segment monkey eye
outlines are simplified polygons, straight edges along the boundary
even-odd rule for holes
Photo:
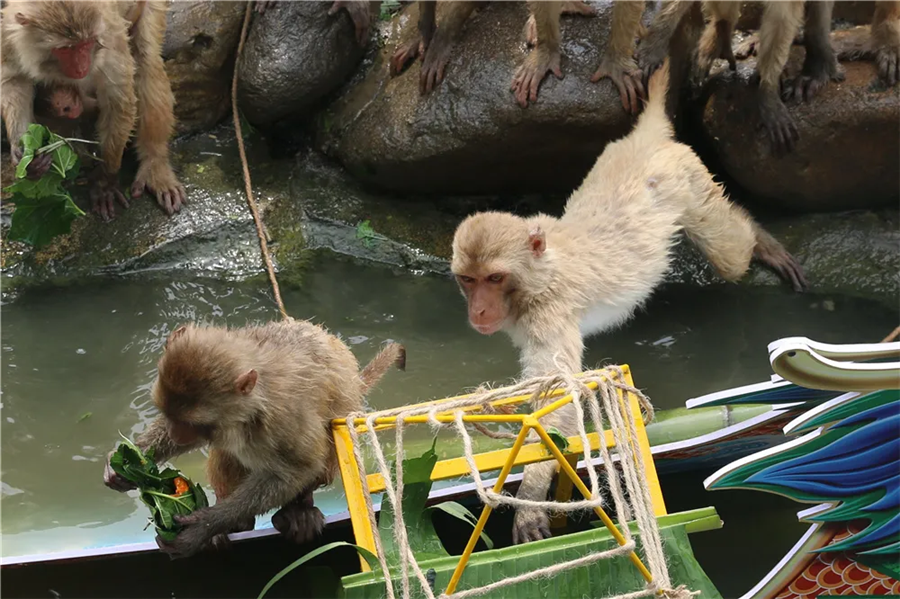
[[[490,275],[487,279],[489,282],[494,283],[499,283],[503,281],[504,279],[504,275],[500,273],[495,273]]]
[[[459,281],[465,284],[470,284],[474,283],[474,278],[467,276],[462,275],[458,275],[457,278]]]

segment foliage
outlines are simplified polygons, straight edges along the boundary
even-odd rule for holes
[[[56,236],[70,232],[72,220],[85,214],[73,201],[63,184],[76,178],[80,170],[79,159],[70,145],[72,141],[84,141],[64,138],[51,132],[44,126],[31,124],[22,138],[23,155],[16,169],[15,182],[3,190],[13,194],[9,201],[16,205],[8,235],[9,239],[26,242],[37,248],[44,246]],[[48,171],[38,180],[27,179],[27,167],[38,155],[52,153],[52,162]]]
[[[385,0],[381,3],[380,10],[379,19],[383,21],[390,20],[394,14],[398,12],[402,7],[400,0]]]
[[[378,237],[377,233],[373,229],[369,220],[365,220],[358,224],[356,234],[357,239],[361,240],[364,246],[371,249],[373,240]]]
[[[378,564],[378,560],[377,556],[368,550],[360,546],[342,541],[338,541],[324,545],[314,550],[307,553],[290,564],[272,577],[259,594],[257,599],[262,599],[271,588],[286,575],[303,564],[319,556],[339,547],[351,547],[357,550],[366,560],[370,567],[374,570]]]
[[[173,541],[181,527],[174,520],[175,515],[187,515],[194,511],[208,506],[208,500],[205,493],[199,484],[195,484],[177,470],[169,467],[160,471],[154,461],[152,449],[145,454],[132,442],[123,436],[124,441],[110,458],[110,466],[119,475],[138,487],[141,499],[151,511],[150,522],[154,524],[158,536],[166,541]]]
[[[557,428],[553,427],[549,427],[547,430],[547,434],[561,452],[566,452],[568,448],[569,444],[568,440]]]

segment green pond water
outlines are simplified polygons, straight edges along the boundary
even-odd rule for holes
[[[0,425],[2,458],[2,556],[11,556],[153,540],[153,529],[145,530],[147,511],[135,496],[113,492],[102,485],[103,460],[118,438],[117,431],[133,437],[155,415],[148,393],[164,339],[180,322],[201,320],[238,325],[279,317],[264,279],[239,284],[201,279],[181,280],[169,275],[148,279],[94,280],[84,284],[27,291],[2,307],[2,405]],[[771,375],[765,345],[782,336],[805,335],[829,343],[878,341],[897,324],[898,312],[875,302],[838,296],[797,295],[784,288],[746,288],[725,285],[706,289],[670,288],[660,292],[628,326],[588,341],[586,365],[615,362],[631,364],[636,384],[645,390],[658,409],[681,407],[691,397],[734,386],[766,380]],[[383,408],[456,394],[486,381],[504,382],[517,374],[517,354],[506,336],[481,337],[466,325],[465,305],[451,279],[353,263],[327,254],[316,256],[300,279],[282,289],[288,310],[294,317],[311,319],[340,334],[364,364],[387,339],[403,342],[408,352],[407,372],[390,372],[369,397],[370,408]],[[699,535],[698,558],[716,562],[716,544],[735,545],[739,534],[770,534],[767,522],[755,521],[753,506],[760,494],[704,493],[697,477],[666,477],[663,490],[680,510],[748,497],[738,522],[710,535],[715,544],[706,550]],[[750,544],[766,571],[804,529],[778,526],[784,542]],[[326,515],[346,510],[342,490],[325,488],[316,497]],[[205,482],[203,454],[199,452],[178,459],[175,463],[198,481]],[[792,513],[803,507],[787,502],[775,505],[783,523],[796,521]],[[261,517],[256,526],[268,526],[268,517]]]

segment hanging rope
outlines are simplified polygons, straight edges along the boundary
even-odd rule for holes
[[[576,377],[559,373],[526,380],[507,388],[495,390],[480,389],[470,396],[439,404],[409,408],[402,407],[373,414],[358,413],[348,416],[348,429],[359,469],[370,522],[375,533],[376,550],[385,580],[388,599],[395,596],[389,568],[377,530],[357,429],[352,423],[355,418],[365,418],[368,437],[379,471],[385,482],[385,494],[395,516],[393,532],[399,552],[399,570],[402,599],[409,599],[411,591],[408,571],[411,567],[426,599],[460,599],[485,595],[497,589],[524,582],[548,577],[602,560],[630,553],[635,546],[628,524],[634,514],[641,537],[640,544],[653,580],[641,590],[618,595],[610,599],[633,599],[655,595],[673,599],[687,599],[695,595],[684,586],[672,587],[641,454],[634,444],[637,434],[636,420],[628,404],[620,399],[619,390],[636,396],[644,411],[652,417],[652,405],[639,390],[625,383],[623,370],[616,366],[584,373]],[[605,442],[599,443],[601,460],[604,466],[620,529],[625,539],[624,544],[611,550],[594,552],[576,559],[497,581],[481,587],[462,590],[436,598],[414,556],[403,517],[403,433],[406,418],[426,414],[432,427],[454,427],[463,444],[465,456],[479,497],[484,504],[494,507],[505,505],[565,512],[599,507],[603,503],[585,426],[585,402],[596,431],[603,437],[603,421],[607,421],[615,439],[615,448],[624,476],[627,499]],[[576,422],[590,481],[590,498],[564,503],[526,500],[494,491],[485,487],[476,464],[471,438],[463,420],[466,408],[483,407],[496,400],[530,393],[532,403],[558,389],[564,389],[572,398],[578,417]],[[386,416],[396,416],[396,458],[393,476],[376,431],[375,420]],[[451,423],[443,423],[437,419],[438,413],[455,415]],[[597,384],[598,393],[589,388],[589,383]]]
[[[234,126],[241,161],[247,201],[255,223],[261,252],[278,309],[285,320],[291,319],[286,310],[282,299],[272,260],[268,249],[266,237],[256,202],[253,195],[248,163],[244,145],[238,107],[237,97],[239,65],[246,38],[252,10],[252,0],[248,0],[236,55],[231,91],[231,98]]]

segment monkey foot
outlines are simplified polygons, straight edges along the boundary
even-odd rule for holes
[[[767,132],[773,152],[778,155],[792,151],[796,142],[799,138],[799,133],[794,122],[787,109],[776,93],[765,94],[760,102],[760,115],[762,123]]]
[[[514,544],[523,544],[528,542],[541,540],[551,536],[550,527],[550,522],[547,513],[541,510],[523,508],[516,511],[514,522],[512,536]]]
[[[286,538],[298,544],[302,544],[313,540],[319,536],[325,525],[325,518],[321,511],[314,507],[306,507],[296,504],[289,504],[274,514],[271,521],[274,527]]]
[[[736,71],[736,60],[731,41],[730,27],[727,22],[722,21],[709,27],[701,40],[697,63],[697,74],[701,80],[706,79],[715,59],[727,60],[730,70]]]
[[[169,216],[180,211],[181,207],[187,202],[186,190],[177,179],[168,164],[161,166],[148,163],[142,164],[131,187],[131,198],[141,198],[146,188],[155,195],[157,202]]]
[[[782,96],[785,100],[793,98],[802,101],[809,101],[831,81],[838,82],[845,80],[845,74],[843,69],[839,64],[830,46],[825,55],[814,54],[808,51],[801,74],[797,79],[784,86]]]
[[[795,257],[786,250],[783,245],[766,233],[757,235],[757,243],[754,249],[753,257],[770,268],[784,280],[790,283],[795,291],[800,292],[808,290],[809,286],[803,269]]]
[[[99,216],[106,222],[115,217],[115,204],[118,202],[122,207],[126,208],[130,207],[128,201],[118,187],[117,177],[114,175],[109,175],[102,171],[102,166],[91,177],[92,180],[89,195],[91,203],[91,211]]]
[[[420,36],[416,37],[404,44],[399,45],[395,51],[390,61],[390,76],[395,77],[404,71],[417,57],[425,54],[424,42]]]
[[[744,40],[739,43],[734,51],[734,55],[739,59],[745,59],[751,56],[755,56],[756,55],[759,43],[759,39],[758,34],[754,33],[747,36]]]
[[[558,50],[552,51],[544,47],[537,47],[530,52],[523,63],[517,70],[514,76],[511,88],[519,105],[523,108],[527,108],[529,101],[536,102],[540,86],[547,73],[551,72],[558,80],[563,77],[560,65],[560,55]]]
[[[629,59],[627,65],[623,65],[617,60],[606,54],[597,71],[591,78],[591,82],[597,82],[605,78],[610,78],[618,89],[623,107],[626,111],[633,115],[637,114],[640,109],[640,100],[647,98],[643,81],[644,73],[638,69],[633,60]]]
[[[887,45],[877,49],[875,59],[875,63],[878,70],[879,77],[884,84],[890,87],[896,85],[900,79],[900,47],[891,45]]]
[[[354,25],[356,41],[361,46],[365,46],[369,37],[370,23],[371,17],[368,0],[335,0],[327,14],[333,15],[343,8],[347,11]]]
[[[455,44],[447,39],[440,36],[440,29],[435,38],[424,53],[420,76],[420,94],[425,95],[429,94],[443,81],[446,67],[449,61],[453,48]]]
[[[568,0],[562,4],[561,15],[569,15],[591,17],[595,17],[597,14],[596,10],[582,0]],[[524,33],[527,45],[531,47],[537,45],[537,35],[536,20],[532,13],[526,22]]]

